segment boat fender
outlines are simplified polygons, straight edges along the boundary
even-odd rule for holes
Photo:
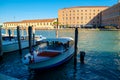
[[[34,61],[32,57],[33,56],[28,56],[29,62],[29,63],[33,63]]]

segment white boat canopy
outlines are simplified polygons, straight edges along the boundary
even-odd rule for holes
[[[70,38],[71,37],[62,37],[60,38],[49,38],[41,40],[40,42],[53,42],[51,41],[58,42],[56,41],[63,43],[64,44],[74,39]]]

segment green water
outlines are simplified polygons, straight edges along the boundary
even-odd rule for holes
[[[89,51],[106,51],[115,52],[119,52],[120,50],[120,31],[83,31],[79,30],[78,38],[79,36],[78,42],[78,46],[80,50]],[[67,33],[67,30],[63,30],[65,31],[60,31],[59,36],[63,37],[61,36],[69,37],[67,36],[72,37],[74,38],[74,30],[69,30]]]
[[[79,30],[78,39],[78,49],[77,60],[77,64],[75,68],[74,65],[74,59],[71,59],[69,62],[62,66],[58,68],[51,71],[46,72],[42,73],[37,73],[29,72],[29,70],[26,66],[21,63],[21,59],[18,51],[13,53],[5,54],[3,57],[3,61],[0,62],[0,73],[1,73],[18,78],[22,80],[120,80],[120,31],[87,31]],[[74,29],[62,29],[64,30],[59,30],[59,37],[73,37],[74,39]],[[55,37],[55,30],[37,30],[36,33],[42,35],[46,37]],[[81,64],[80,61],[80,56],[79,51],[85,51],[86,53],[85,60],[85,64]],[[29,52],[28,51],[27,49],[23,50],[23,55],[24,55]]]

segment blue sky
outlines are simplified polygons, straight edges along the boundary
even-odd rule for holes
[[[117,3],[117,0],[0,0],[0,22],[5,22],[25,20],[32,19],[37,19],[56,18],[58,17],[57,13],[58,15],[58,10],[66,7],[81,6],[111,6]]]

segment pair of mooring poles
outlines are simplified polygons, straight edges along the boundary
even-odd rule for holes
[[[29,25],[28,30],[29,42],[29,52],[32,53],[32,27],[30,26]],[[17,36],[18,40],[19,50],[20,55],[22,55],[21,40],[20,37],[20,29],[18,25],[17,27]],[[35,33],[33,33],[33,46],[34,44],[35,39],[34,41],[35,38]]]
[[[78,39],[78,28],[76,26],[75,31],[75,39],[74,52],[74,65],[76,65],[77,61],[77,53],[78,47],[77,49]],[[83,63],[84,63],[85,52],[83,51],[81,51],[79,52],[80,56],[80,62]]]

